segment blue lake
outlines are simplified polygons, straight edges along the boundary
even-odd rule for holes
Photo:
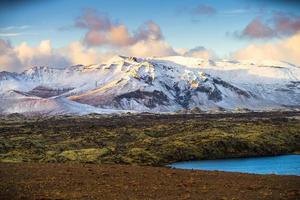
[[[248,173],[261,174],[267,174],[290,175],[296,175],[300,176],[300,155],[280,155],[282,156],[258,157],[246,158],[228,159],[206,160],[179,162],[168,165],[169,167],[183,169],[206,170],[212,170],[234,172]]]

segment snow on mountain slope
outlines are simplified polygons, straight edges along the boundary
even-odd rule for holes
[[[78,65],[60,69],[45,67],[35,67],[20,74],[5,72],[0,72],[0,113],[22,112],[61,114],[67,113],[112,112],[116,110],[128,110],[158,112],[171,112],[183,109],[190,109],[198,107],[202,110],[213,110],[220,109],[233,110],[239,108],[254,110],[264,110],[300,107],[300,67],[281,61],[262,61],[258,63],[247,61],[209,60],[178,56],[159,58],[141,58],[117,56],[106,63],[88,66]]]
[[[107,114],[119,112],[120,111],[97,108],[87,105],[71,101],[65,98],[42,98],[34,96],[31,96],[25,93],[20,92],[11,90],[0,95],[0,113],[4,114],[21,113],[28,115],[52,115],[69,114],[73,114],[80,115],[92,113]]]
[[[172,63],[189,67],[190,68],[201,69],[201,71],[208,73],[211,75],[221,77],[225,81],[232,82],[240,84],[250,83],[257,84],[261,83],[261,84],[284,83],[292,81],[300,81],[300,67],[283,61],[278,61],[266,60],[259,62],[255,62],[244,60],[243,61],[219,60],[214,61],[195,58],[189,58],[178,56],[173,56],[158,59],[163,63]]]

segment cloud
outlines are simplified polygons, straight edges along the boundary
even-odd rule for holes
[[[0,39],[0,69],[5,70],[19,72],[23,71],[29,67],[45,65],[49,66],[60,67],[65,67],[71,63],[69,60],[52,49],[51,42],[48,40],[42,41],[38,46],[34,47],[29,46],[27,43],[23,42],[19,46],[13,47],[8,41]]]
[[[1,31],[18,30],[21,30],[30,28],[30,26],[28,25],[24,25],[20,26],[13,26],[1,27],[0,30]]]
[[[254,19],[240,32],[236,32],[233,34],[239,38],[257,39],[261,39],[277,37],[284,37],[292,35],[300,31],[300,16],[284,13],[280,12],[282,13],[273,13],[272,17],[268,20],[264,20],[260,17],[258,17]]]
[[[95,10],[91,9],[85,9],[82,14],[82,15],[78,17],[75,21],[75,26],[79,28],[85,28],[91,30],[104,30],[102,31],[108,30],[111,28],[112,24],[111,20],[105,15],[100,13],[97,13]]]
[[[16,51],[17,56],[21,62],[23,67],[42,66],[42,65],[53,66],[59,68],[65,67],[66,66],[70,64],[70,63],[65,57],[61,55],[53,49],[50,40],[45,40],[40,42],[40,44],[36,47],[32,47],[28,45],[28,44],[24,42],[15,48],[15,53]]]
[[[216,9],[211,6],[204,4],[200,4],[195,8],[193,9],[193,13],[199,15],[213,15],[217,13]]]
[[[13,37],[22,35],[22,33],[14,32],[0,32],[0,37]]]
[[[0,39],[1,43],[0,60],[0,70],[14,71],[19,72],[34,66],[39,66],[64,67],[78,64],[89,65],[104,62],[116,54],[128,56],[147,57],[158,57],[180,55],[191,56],[205,58],[212,58],[213,52],[202,47],[198,47],[190,50],[184,49],[174,49],[164,38],[160,26],[152,21],[148,21],[142,24],[134,31],[130,32],[126,25],[112,20],[105,15],[89,9],[84,11],[82,15],[76,19],[73,28],[77,27],[86,31],[83,40],[79,41],[75,41],[63,47],[57,48],[53,48],[50,40],[44,40],[35,46],[30,46],[25,42],[13,47],[8,41]],[[64,28],[69,29],[69,27]]]
[[[207,59],[211,59],[216,57],[215,53],[211,50],[209,50],[202,46],[198,46],[198,47],[193,48],[183,53],[184,56],[200,58]]]
[[[254,11],[251,10],[250,12],[249,8],[245,9],[246,8],[238,8],[240,9],[235,9],[224,11],[221,13],[228,15],[236,15],[243,14],[251,12],[253,13]]]
[[[79,41],[75,41],[66,46],[59,48],[53,48],[50,40],[44,40],[40,42],[37,46],[31,46],[24,42],[17,46],[13,47],[9,41],[0,39],[0,71],[8,71],[21,72],[25,70],[34,66],[48,66],[58,68],[63,68],[68,66],[80,64],[87,65],[100,63],[112,57],[117,52],[100,52],[93,48],[89,48],[84,45]]]
[[[163,39],[162,33],[160,28],[157,24],[152,21],[148,21],[141,25],[137,30],[132,33],[130,33],[127,27],[123,24],[117,22],[113,22],[110,18],[103,14],[97,12],[94,10],[88,9],[83,12],[83,14],[75,20],[75,26],[82,29],[86,29],[87,31],[84,37],[84,43],[90,46],[103,46],[103,45],[115,47],[124,47],[134,45],[142,41],[151,40],[159,40]]]
[[[235,59],[244,60],[256,60],[256,61],[268,59],[275,60],[281,60],[289,62],[296,64],[300,66],[300,58],[299,54],[300,50],[300,32],[298,32],[298,33],[283,40],[275,43],[255,44],[248,45],[248,46],[239,50],[232,55]]]
[[[4,27],[0,27],[0,37],[14,37],[22,35],[31,35],[33,34],[26,31],[32,26],[25,25],[21,25],[23,26],[12,26]]]
[[[299,31],[300,31],[300,16],[293,15],[289,14],[281,13],[275,13],[273,19],[274,26],[274,30],[280,35],[292,35]]]
[[[186,14],[194,16],[198,16],[202,15],[205,16],[209,16],[213,15],[217,13],[217,10],[213,7],[209,5],[203,4],[199,4],[196,6],[184,6],[178,7],[175,11],[176,16],[183,14]]]
[[[21,63],[16,54],[13,47],[12,46],[9,41],[0,39],[0,68],[1,70],[12,71],[17,71],[19,66],[21,66]]]
[[[252,20],[245,28],[242,32],[240,36],[242,37],[255,38],[267,38],[272,37],[276,34],[275,33],[272,28],[268,26],[269,25],[263,23],[259,18],[255,18],[257,19]]]
[[[99,63],[108,59],[112,57],[113,55],[112,53],[106,52],[99,52],[96,50],[92,48],[88,48],[78,41],[74,41],[76,42],[73,42],[67,46],[59,50],[59,52],[67,58],[73,65],[80,64],[86,65],[95,64]]]
[[[167,43],[165,41],[159,40],[143,40],[136,43],[132,46],[128,48],[122,50],[123,54],[128,55],[140,57],[150,57],[155,56],[159,57],[166,56],[178,55],[174,49]]]
[[[154,37],[149,39],[139,41],[133,45],[104,51],[98,48],[86,46],[79,41],[75,41],[61,48],[53,48],[50,40],[43,40],[36,46],[31,46],[24,42],[14,47],[11,45],[9,41],[0,39],[0,71],[4,70],[9,71],[21,72],[34,66],[49,66],[57,68],[61,68],[79,64],[88,65],[101,63],[106,61],[117,54],[126,56],[149,57],[157,57],[181,55],[207,59],[216,57],[212,51],[202,47],[198,47],[191,49],[175,49],[164,40],[158,40]]]

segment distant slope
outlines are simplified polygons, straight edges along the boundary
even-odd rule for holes
[[[2,114],[22,113],[28,115],[54,115],[69,114],[80,115],[92,113],[108,114],[109,113],[118,112],[116,111],[107,109],[95,108],[95,107],[71,101],[65,98],[42,98],[34,96],[31,96],[27,94],[16,91],[9,91],[0,95],[0,110]]]

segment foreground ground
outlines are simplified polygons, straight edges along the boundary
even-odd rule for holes
[[[177,170],[153,166],[161,166],[172,162],[196,159],[204,159],[272,155],[300,152],[300,112],[273,112],[271,113],[257,113],[166,115],[144,114],[121,116],[105,116],[99,115],[75,116],[37,117],[28,118],[18,115],[13,115],[0,118],[0,199],[174,199],[300,199],[300,177],[292,176],[260,175],[251,175],[235,173]]]
[[[16,164],[0,163],[0,199],[104,199],[177,199],[245,199],[249,200],[264,199],[300,199],[300,177],[292,176],[264,175],[254,175],[235,173],[177,170],[160,167],[155,167],[120,165],[77,164],[48,164],[28,163]]]

